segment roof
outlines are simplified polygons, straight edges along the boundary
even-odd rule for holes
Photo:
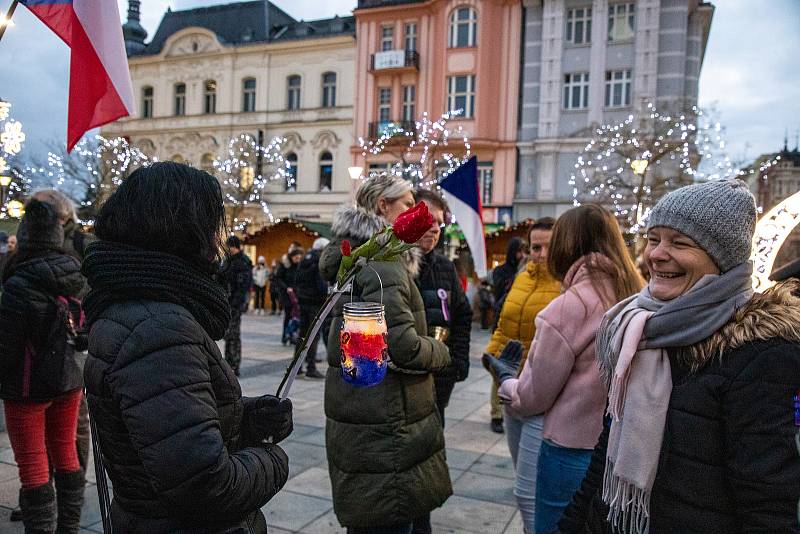
[[[355,31],[355,17],[337,17],[312,21],[298,21],[270,2],[256,0],[177,11],[167,10],[152,40],[144,50],[134,55],[154,55],[160,53],[169,37],[182,30],[192,27],[204,28],[214,33],[223,45],[239,46],[262,42],[322,37],[340,35],[353,35]],[[265,6],[269,6],[268,18],[265,13]],[[269,21],[269,32],[267,28],[267,17]]]
[[[407,4],[419,3],[423,3],[429,0],[358,0],[357,9],[364,9],[369,8],[384,7]]]

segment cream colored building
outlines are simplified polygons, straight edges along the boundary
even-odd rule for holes
[[[336,207],[350,197],[350,148],[353,144],[354,22],[351,16],[307,22],[296,20],[266,1],[253,1],[180,11],[167,10],[153,39],[144,45],[144,32],[138,24],[139,2],[132,0],[124,29],[134,90],[138,100],[137,114],[102,128],[103,136],[124,136],[146,153],[162,160],[178,160],[209,169],[214,158],[225,158],[229,140],[244,133],[268,143],[275,135],[286,138],[283,151],[297,180],[293,188],[280,181],[269,184],[267,199],[274,216],[329,221]]]

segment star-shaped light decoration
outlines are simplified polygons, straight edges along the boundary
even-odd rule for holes
[[[6,153],[14,155],[20,152],[26,137],[22,129],[22,123],[12,120],[5,123],[4,132],[0,136],[0,142],[3,146],[3,149]]]

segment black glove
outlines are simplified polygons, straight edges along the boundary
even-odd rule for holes
[[[290,435],[293,430],[292,405],[291,400],[287,398],[280,399],[273,395],[266,395],[256,398],[243,398],[244,407],[243,428],[244,446],[260,446],[265,440],[274,443],[278,443]]]
[[[498,385],[502,384],[506,380],[517,377],[523,350],[523,346],[518,340],[512,340],[507,343],[499,357],[494,357],[489,354],[484,354],[482,360],[483,364],[490,371],[497,381]]]

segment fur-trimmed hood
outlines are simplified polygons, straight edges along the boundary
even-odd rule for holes
[[[699,367],[714,357],[718,357],[727,351],[732,350],[754,341],[760,341],[776,338],[782,338],[791,342],[800,343],[800,294],[800,280],[790,280],[779,284],[761,293],[756,293],[748,303],[737,311],[728,323],[707,339],[691,347],[691,354],[687,355],[690,364],[694,367]]]
[[[377,215],[369,213],[357,207],[343,205],[335,212],[332,225],[333,241],[328,247],[327,255],[331,253],[331,249],[338,251],[341,241],[346,239],[350,241],[353,248],[365,242],[373,235],[389,225],[385,219]],[[411,274],[413,278],[417,277],[423,256],[421,249],[413,248],[401,256],[400,260]],[[340,251],[336,263],[337,270],[341,254]]]

